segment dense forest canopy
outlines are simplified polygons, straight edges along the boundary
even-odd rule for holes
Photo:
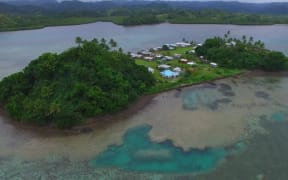
[[[249,37],[243,36],[242,39],[238,39],[229,37],[230,32],[229,31],[225,34],[224,38],[218,37],[211,38],[206,40],[204,44],[196,49],[197,56],[203,56],[209,60],[218,63],[221,67],[232,68],[247,69],[256,70],[254,69],[269,71],[274,71],[287,70],[288,60],[283,53],[275,51],[271,51],[266,49],[264,43],[260,41],[254,41],[253,37]]]
[[[138,66],[129,56],[122,53],[121,48],[116,50],[117,43],[113,40],[107,42],[103,38],[100,42],[96,39],[89,41],[83,41],[79,36],[76,40],[78,46],[70,49],[60,54],[46,53],[42,55],[37,59],[32,61],[23,71],[13,74],[3,79],[0,84],[0,101],[4,104],[6,109],[11,117],[19,121],[31,123],[39,125],[55,125],[60,128],[68,128],[81,123],[85,119],[89,117],[103,115],[116,112],[122,109],[148,90],[155,82],[154,78],[147,70],[144,66]]]
[[[118,24],[125,25],[153,24],[162,22],[179,23],[187,23],[191,24],[200,23],[227,24],[246,24],[250,25],[265,24],[288,24],[288,3],[279,4],[275,3],[266,5],[238,3],[234,2],[227,3],[223,2],[207,2],[203,3],[197,2],[155,2],[141,1],[121,2],[109,1],[89,3],[87,2],[70,1],[61,3],[21,4],[10,4],[0,3],[0,31],[40,28],[47,26],[64,25],[88,23],[99,21],[109,21]]]

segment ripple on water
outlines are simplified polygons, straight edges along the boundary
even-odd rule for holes
[[[107,150],[103,152],[95,159],[90,161],[90,165],[93,167],[118,167],[127,170],[137,171],[154,172],[184,173],[198,173],[210,171],[217,167],[225,158],[243,150],[245,144],[239,143],[229,147],[207,148],[203,150],[193,149],[186,151],[178,147],[175,147],[169,140],[161,143],[156,143],[151,141],[147,133],[151,130],[151,126],[144,125],[128,130],[124,137],[124,143],[121,145],[111,145]]]

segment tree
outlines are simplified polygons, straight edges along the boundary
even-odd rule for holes
[[[247,39],[245,35],[243,35],[242,37],[242,41],[245,45],[247,43]]]
[[[169,47],[167,45],[163,45],[162,48],[162,50],[169,50]]]
[[[112,48],[113,48],[117,47],[117,43],[114,39],[110,39],[109,43]]]
[[[75,41],[77,45],[78,43],[78,47],[80,47],[82,43],[83,42],[81,37],[77,36],[79,37],[76,37]]]

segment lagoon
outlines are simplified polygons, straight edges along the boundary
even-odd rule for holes
[[[286,180],[288,176],[287,154],[288,148],[287,144],[288,136],[287,92],[288,86],[288,77],[268,74],[260,75],[248,74],[239,77],[220,80],[178,90],[174,90],[157,95],[147,106],[131,116],[121,118],[115,122],[107,122],[108,126],[96,128],[91,133],[75,135],[46,134],[15,126],[2,113],[0,117],[0,179],[110,179],[198,179],[202,180],[245,179],[273,179]],[[59,27],[52,27],[36,30],[9,32],[0,33],[0,77],[16,72],[28,64],[30,60],[47,51],[59,52],[73,45],[75,36],[81,36],[88,39],[95,37],[115,38],[126,51],[136,51],[141,49],[181,40],[183,37],[201,42],[206,38],[217,35],[222,35],[229,29],[234,36],[250,35],[265,42],[268,48],[279,50],[288,54],[288,26],[283,25],[263,26],[207,25],[174,25],[168,24],[128,27],[118,26],[111,23],[95,23],[86,25]]]

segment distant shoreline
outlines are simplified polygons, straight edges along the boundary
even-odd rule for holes
[[[112,21],[94,20],[96,21],[79,23],[64,24],[46,25],[40,26],[36,26],[26,27],[16,28],[0,29],[0,32],[14,32],[21,31],[38,30],[47,28],[52,27],[61,27],[76,26],[81,25],[92,24],[102,22],[112,23],[119,26],[128,27],[134,27],[148,25],[170,24],[173,25],[190,25],[188,24],[194,25],[198,25],[196,24],[202,25],[206,25],[204,24],[211,25],[226,25],[245,26],[264,26],[283,25],[288,25],[288,24],[280,24],[276,23],[268,24],[238,24],[220,23],[209,23],[205,22],[201,23],[188,23],[166,22],[154,23],[148,24],[130,25],[126,25],[120,24]]]

